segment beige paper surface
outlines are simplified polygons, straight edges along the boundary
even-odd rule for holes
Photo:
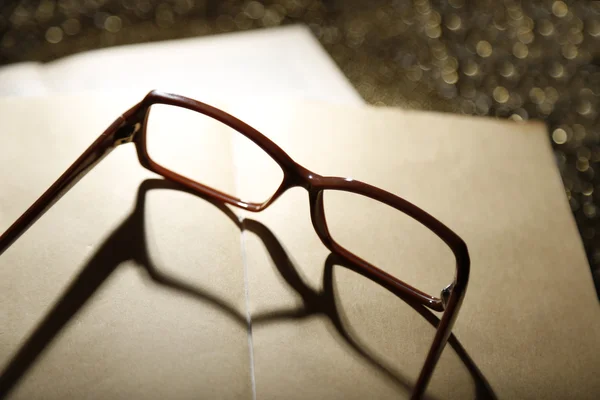
[[[0,361],[2,371],[74,280],[81,276],[76,289],[35,343],[47,343],[43,352],[13,391],[14,398],[32,399],[37,398],[184,398],[201,397],[252,398],[250,361],[245,306],[244,275],[237,225],[211,204],[184,193],[151,187],[154,175],[140,167],[133,146],[116,150],[77,185],[4,254],[0,262]],[[0,225],[5,228],[122,112],[133,104],[134,99],[83,102],[39,100],[2,102],[1,168]],[[50,330],[79,302],[84,306],[50,342]],[[215,169],[211,172],[225,180],[231,179],[231,171]]]
[[[381,109],[353,110],[331,107],[304,107],[301,111],[284,106],[267,109],[245,105],[236,109],[234,113],[271,137],[301,164],[323,175],[348,176],[382,187],[422,207],[457,232],[468,244],[472,261],[470,285],[454,331],[500,398],[594,398],[600,390],[595,374],[600,366],[600,314],[590,272],[554,163],[543,124],[526,124],[425,113]],[[331,323],[320,316],[278,323],[277,328],[254,328],[256,390],[267,397],[303,398],[308,397],[331,398],[334,390],[343,390],[347,398],[393,398],[399,393],[408,395],[399,380],[415,381],[431,336],[426,326],[413,310],[394,301],[391,295],[347,271],[340,271],[339,281],[342,310],[352,319],[353,329],[375,360],[359,356],[331,328]],[[292,255],[307,284],[319,292],[326,253],[309,223],[307,194],[296,188],[262,214],[251,216],[268,226]],[[271,308],[276,300],[292,306],[301,304],[300,296],[277,276],[258,245],[247,246],[251,302],[254,309]],[[439,397],[465,398],[472,389],[470,378],[452,351],[446,350],[431,383],[430,393]],[[398,270],[396,275],[418,287],[427,287],[432,277],[424,265],[407,257],[407,263],[418,268]],[[360,248],[361,232],[353,223],[353,214],[349,214],[348,229],[357,233],[354,245]],[[373,364],[378,362],[396,372],[375,374]],[[251,179],[245,166],[238,169],[243,184]],[[303,362],[278,363],[281,359],[298,360]],[[391,255],[396,250],[391,246],[384,250]],[[410,232],[404,240],[412,240]]]
[[[105,250],[96,265],[111,265],[115,259],[132,259],[119,265],[40,356],[14,390],[14,398],[61,397],[123,398],[251,398],[254,381],[257,398],[389,398],[408,397],[434,332],[419,315],[388,292],[340,266],[325,266],[328,253],[310,226],[307,192],[296,187],[262,213],[247,215],[242,234],[234,218],[202,199],[145,184],[145,205],[135,204],[141,182],[153,176],[138,165],[131,145],[115,150],[0,258],[1,315],[0,364],[4,367],[58,298],[109,237]],[[382,187],[422,207],[457,232],[468,244],[472,262],[470,285],[454,331],[499,398],[594,398],[600,389],[595,373],[600,367],[600,315],[589,268],[555,168],[543,126],[385,109],[332,107],[313,104],[230,104],[226,109],[268,135],[301,164],[323,175],[349,176]],[[10,224],[115,117],[137,99],[63,99],[59,101],[2,101],[0,230]],[[474,396],[473,380],[454,352],[447,346],[430,386],[429,394],[437,398],[466,398]],[[255,174],[263,172],[233,146],[231,170],[214,169],[212,175],[228,180],[239,194],[252,192]],[[393,273],[420,288],[431,284],[432,270],[420,266],[412,253],[395,254],[394,242],[386,242],[384,251],[403,261]],[[172,279],[149,278],[148,268],[138,264],[153,264]],[[245,320],[247,301],[252,323],[250,348]],[[349,209],[347,230],[356,230],[356,225]],[[322,282],[331,271],[333,290]],[[210,156],[208,149],[200,148],[197,157]],[[359,228],[353,246],[363,242]],[[140,236],[149,247],[145,258]]]
[[[201,37],[113,47],[83,52],[47,63],[21,63],[0,67],[0,96],[34,96],[82,93],[112,93],[116,96],[130,91],[142,96],[154,88],[189,96],[232,98],[246,96],[271,98],[276,97],[325,101],[339,104],[362,105],[364,101],[336,65],[306,25],[288,25],[282,27],[221,34]]]

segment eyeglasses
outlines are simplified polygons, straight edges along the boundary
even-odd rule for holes
[[[153,91],[109,126],[106,130],[58,179],[43,195],[0,236],[0,255],[80,179],[116,147],[127,142],[135,143],[139,160],[145,168],[181,185],[193,192],[253,212],[258,212],[267,208],[289,189],[295,187],[302,187],[308,191],[312,225],[323,244],[333,253],[341,257],[353,270],[386,288],[434,311],[443,312],[433,340],[413,391],[413,398],[419,398],[423,395],[455,322],[467,288],[470,265],[467,247],[463,240],[438,220],[409,202],[389,192],[353,179],[321,176],[298,164],[275,143],[247,124],[216,108],[185,97]],[[454,257],[455,273],[452,283],[442,289],[439,297],[432,296],[408,284],[358,255],[340,240],[332,226],[334,210],[326,206],[327,198],[340,194],[347,194],[358,197],[371,203],[386,206],[413,219],[438,237],[451,251]],[[260,202],[245,200],[228,193],[235,193],[231,185],[218,188],[197,176],[198,170],[183,170],[177,163],[177,158],[163,157],[161,150],[163,145],[175,140],[173,130],[169,128],[169,118],[195,118],[201,116],[211,123],[231,129],[238,135],[234,140],[243,140],[253,146],[268,162],[276,165],[277,173],[261,178],[260,190],[249,193]],[[274,178],[271,192],[261,191],[269,186],[266,178]],[[185,119],[179,126],[193,127]],[[170,136],[161,137],[155,132],[167,132]],[[187,142],[182,142],[184,147],[190,148]],[[367,234],[377,241],[379,237]],[[194,135],[195,130],[187,129]]]

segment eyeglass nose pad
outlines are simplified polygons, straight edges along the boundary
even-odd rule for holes
[[[440,298],[444,307],[445,309],[446,307],[448,302],[453,288],[454,287],[454,283],[451,283],[443,289],[442,290],[440,296]]]

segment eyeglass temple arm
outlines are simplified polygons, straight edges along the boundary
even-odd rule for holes
[[[139,124],[132,125],[125,122],[125,118],[121,116],[107,128],[63,174],[34,202],[0,237],[0,256],[32,225],[82,178],[119,144],[129,141],[139,128]]]
[[[453,327],[456,320],[463,301],[467,286],[470,267],[470,260],[466,247],[457,251],[457,277],[452,285],[442,292],[443,297],[447,296],[444,313],[436,330],[436,334],[418,378],[410,399],[420,399],[423,395],[446,344],[452,332]]]

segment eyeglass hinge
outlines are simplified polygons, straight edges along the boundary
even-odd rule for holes
[[[133,124],[127,124],[121,127],[117,132],[115,136],[115,140],[114,145],[116,147],[122,144],[132,142],[134,139],[136,133],[140,130],[141,124],[140,122]]]
[[[442,289],[440,297],[444,308],[445,309],[447,305],[452,291],[454,287],[454,283],[452,283],[443,289]]]

